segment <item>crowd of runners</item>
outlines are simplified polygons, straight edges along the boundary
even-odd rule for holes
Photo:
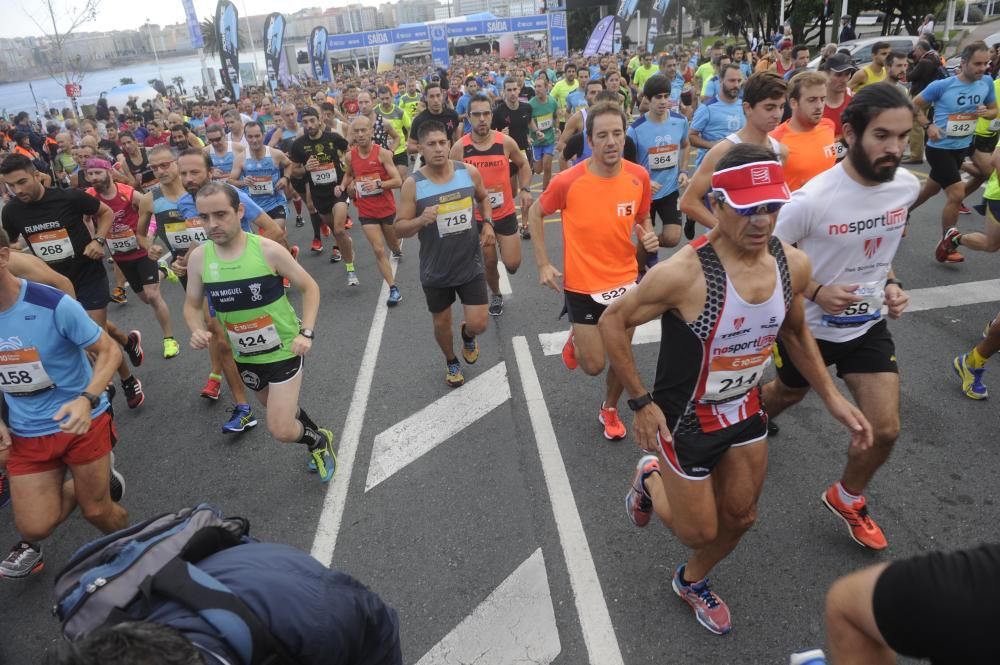
[[[479,337],[506,308],[499,280],[533,257],[541,286],[562,292],[570,330],[561,356],[566,368],[606,378],[602,397],[587,405],[606,440],[634,439],[642,449],[624,501],[628,518],[641,529],[656,515],[692,553],[675,568],[671,587],[708,631],[725,635],[732,627],[729,609],[708,579],[753,524],[766,473],[768,436],[780,435],[775,419],[813,390],[846,431],[843,473],[815,492],[857,544],[876,551],[890,544],[864,496],[900,435],[898,356],[888,321],[904,316],[909,299],[893,264],[912,210],[943,190],[942,239],[927,260],[962,262],[961,250],[1000,250],[997,83],[986,74],[998,57],[981,41],[967,46],[953,75],[925,40],[910,54],[875,43],[871,63],[860,67],[845,52],[825,51],[819,69],[809,69],[809,49],[784,41],[756,51],[719,41],[706,51],[678,46],[658,54],[502,60],[494,55],[457,58],[449,70],[410,66],[385,74],[343,72],[332,84],[308,83],[275,91],[252,89],[239,101],[160,99],[119,109],[100,104],[91,118],[52,110],[42,125],[24,114],[0,125],[3,145],[0,250],[0,383],[5,409],[0,431],[0,506],[9,502],[21,539],[0,564],[0,577],[17,580],[43,569],[43,543],[75,508],[105,534],[127,527],[123,475],[114,466],[115,408],[141,409],[145,399],[139,374],[153,345],[137,331],[116,327],[112,304],[140,300],[161,330],[163,359],[206,349],[204,382],[189,388],[214,401],[227,389],[235,407],[221,431],[234,434],[257,426],[259,413],[276,441],[303,445],[303,465],[329,483],[337,466],[332,423],[299,407],[299,394],[321,302],[318,280],[297,261],[305,250],[342,264],[347,286],[383,293],[390,309],[422,293],[448,386],[457,389],[480,354]],[[939,658],[938,621],[957,631],[951,612],[967,585],[997,590],[998,547],[883,565],[837,582],[828,599],[828,646],[833,663],[890,663],[893,651]],[[999,316],[986,325],[981,342],[952,361],[963,394],[985,400],[984,365],[1000,348]],[[656,318],[662,331],[656,368],[637,365],[630,340],[636,327]],[[400,239],[418,238],[419,284],[397,283],[393,263],[405,260]],[[983,232],[959,232],[957,218],[984,182]],[[376,265],[383,284],[360,283],[356,263]],[[183,312],[171,311],[161,290],[184,289]],[[289,243],[289,229],[310,226],[309,247]],[[931,168],[924,185],[900,163],[923,163]],[[562,257],[551,257],[545,235],[561,235]],[[618,413],[623,401],[632,415],[630,428]],[[814,651],[792,662],[824,662]],[[285,293],[298,291],[298,312]]]

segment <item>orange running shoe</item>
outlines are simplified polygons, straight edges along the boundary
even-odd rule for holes
[[[626,434],[626,430],[625,426],[620,419],[616,408],[609,408],[602,404],[599,415],[599,421],[604,427],[604,435],[606,439],[615,441],[625,438]]]
[[[311,248],[312,253],[322,253],[323,249],[321,240],[317,238],[312,241]]]
[[[887,548],[887,541],[881,529],[868,514],[865,498],[861,496],[858,500],[849,505],[844,503],[841,499],[837,483],[833,483],[820,498],[824,505],[832,512],[845,522],[853,540],[864,547],[875,550],[881,550]]]
[[[563,348],[562,353],[563,362],[568,369],[573,370],[578,366],[575,355],[575,347],[573,339],[574,337],[571,329],[568,339]]]
[[[348,229],[352,229],[353,227],[353,221],[352,219],[349,215],[345,223],[345,228]]]
[[[324,237],[328,237],[331,235],[332,231],[329,225],[322,223],[321,226],[321,235]]]

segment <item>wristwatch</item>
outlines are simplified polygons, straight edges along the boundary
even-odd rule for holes
[[[643,395],[635,399],[628,399],[627,403],[630,409],[635,412],[641,409],[653,401],[653,396],[648,392]]]
[[[314,339],[314,333],[313,329],[305,328],[300,328],[299,334],[307,339],[312,340]]]
[[[103,247],[106,246],[106,239],[102,237],[96,236],[92,238],[94,239],[93,240]]]
[[[95,409],[99,406],[100,402],[100,397],[88,392],[84,391],[79,396],[87,399],[90,403],[91,408]]]
[[[483,221],[485,224],[489,224],[491,227],[495,228],[495,226],[494,222],[492,218],[486,219],[484,217]]]

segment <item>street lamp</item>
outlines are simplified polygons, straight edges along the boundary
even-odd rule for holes
[[[159,79],[164,86],[166,85],[163,76],[162,68],[159,61],[157,52],[150,28],[150,20],[147,18],[145,22],[145,26],[158,71],[159,75]]]

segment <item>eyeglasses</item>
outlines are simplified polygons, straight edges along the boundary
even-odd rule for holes
[[[479,118],[483,118],[487,117],[491,115],[491,111],[477,111],[475,112],[470,112],[469,115],[470,117]]]
[[[154,171],[167,170],[176,160],[170,160],[170,161],[162,163],[155,164],[151,163],[149,164],[150,168]]]
[[[726,201],[725,195],[720,192],[715,192],[714,196],[719,203],[726,203],[738,216],[745,217],[749,217],[761,214],[773,214],[778,212],[785,204],[784,202],[772,202],[750,207],[739,207],[733,206]]]

